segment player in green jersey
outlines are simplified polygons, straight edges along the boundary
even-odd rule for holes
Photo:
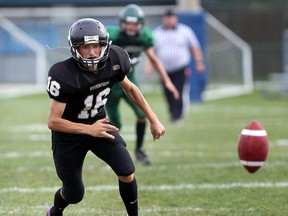
[[[176,99],[179,98],[178,92],[168,76],[161,62],[153,51],[154,41],[152,30],[144,26],[144,20],[145,18],[143,10],[137,5],[133,4],[129,4],[122,9],[119,16],[120,26],[108,26],[107,30],[113,45],[118,45],[128,52],[132,66],[130,71],[127,75],[132,82],[138,86],[138,84],[135,78],[135,65],[139,62],[141,53],[144,51],[153,66],[160,76],[165,86],[169,89]],[[110,100],[107,102],[105,107],[109,117],[109,120],[117,127],[121,130],[121,117],[119,108],[120,100],[123,98],[133,110],[137,116],[136,129],[136,145],[135,152],[136,160],[146,165],[152,164],[148,156],[143,150],[143,145],[146,126],[146,116],[138,107],[134,105],[126,95],[120,86],[116,84],[113,86],[111,95],[109,96]]]

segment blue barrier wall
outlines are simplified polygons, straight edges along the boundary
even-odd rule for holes
[[[55,47],[59,45],[59,35],[58,28],[57,24],[53,23],[48,20],[42,19],[34,20],[36,19],[24,19],[20,21],[14,21],[14,24],[18,26],[22,30],[37,41],[44,46],[47,44],[52,47]],[[21,43],[7,32],[0,27],[0,54],[11,55],[15,54],[16,55],[21,55],[25,54],[32,53],[30,49],[26,45]]]
[[[206,49],[206,37],[207,33],[205,19],[205,11],[201,11],[197,13],[187,12],[182,12],[178,14],[179,22],[183,23],[191,27],[195,33],[198,39],[202,49],[203,52],[204,62],[206,66],[206,55],[205,57]],[[206,68],[202,73],[197,73],[195,69],[193,57],[192,60],[190,64],[190,68],[192,72],[192,74],[189,78],[190,84],[190,102],[193,103],[199,103],[203,101],[203,93],[206,87],[208,79]]]

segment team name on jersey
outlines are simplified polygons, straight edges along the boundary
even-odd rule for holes
[[[103,82],[98,84],[91,87],[90,86],[90,91],[92,91],[99,88],[106,86],[109,84],[109,81],[105,82]]]

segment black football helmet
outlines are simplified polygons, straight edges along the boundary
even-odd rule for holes
[[[135,36],[139,34],[142,30],[144,26],[144,24],[145,16],[143,10],[138,5],[134,4],[130,4],[126,6],[120,11],[119,18],[121,30],[130,36]],[[138,28],[136,32],[128,31],[124,28],[124,23],[134,23],[138,24]]]
[[[109,50],[111,42],[109,42],[109,35],[107,31],[105,26],[99,21],[91,18],[85,18],[77,21],[71,26],[69,31],[68,40],[72,57],[80,63],[79,66],[83,69],[94,72],[104,67],[106,63],[107,57],[108,59]],[[82,44],[88,44],[91,43],[98,43],[102,45],[102,49],[99,58],[95,59],[86,59],[81,56],[77,49]]]

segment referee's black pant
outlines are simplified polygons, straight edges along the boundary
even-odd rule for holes
[[[184,67],[180,69],[175,71],[167,71],[169,77],[176,88],[178,90],[180,98],[177,100],[174,98],[172,93],[165,87],[163,81],[162,84],[163,88],[165,96],[166,96],[166,102],[167,100],[170,116],[170,120],[173,122],[175,122],[182,119],[183,117],[183,93],[184,85],[186,80],[185,71],[187,67]]]

